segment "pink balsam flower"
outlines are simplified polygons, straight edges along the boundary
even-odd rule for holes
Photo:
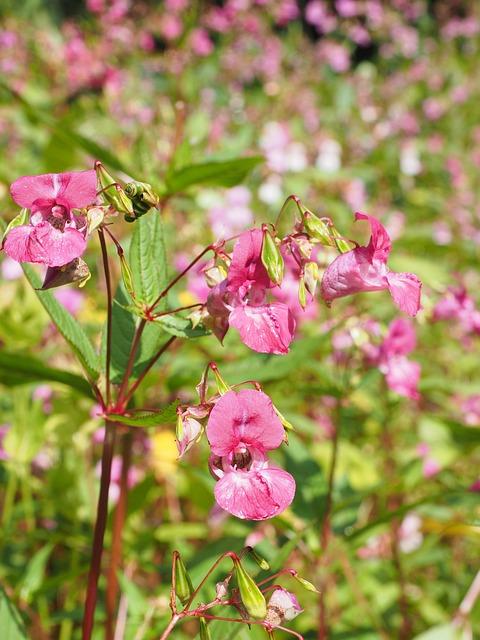
[[[270,398],[262,392],[253,390],[242,390],[238,392],[229,391],[218,400],[211,412],[207,426],[207,435],[212,451],[210,465],[212,473],[218,480],[215,489],[215,498],[220,507],[239,518],[253,520],[262,520],[273,517],[284,511],[292,502],[295,492],[295,481],[289,473],[270,463],[266,455],[267,451],[279,448],[284,438],[284,428],[274,409]]]
[[[418,385],[421,372],[421,368],[419,363],[409,360],[406,356],[414,350],[416,345],[416,336],[413,324],[408,318],[397,318],[391,322],[387,335],[380,348],[378,364],[380,369],[384,374],[388,387],[393,391],[405,397],[415,400],[419,399]]]
[[[268,603],[267,614],[265,621],[272,629],[281,625],[283,621],[291,621],[303,611],[295,595],[292,593],[278,586],[273,592]]]
[[[383,225],[375,218],[362,213],[355,213],[355,220],[368,220],[371,228],[371,237],[368,246],[359,246],[339,256],[329,265],[324,274],[321,289],[324,300],[328,303],[338,298],[357,293],[384,290],[388,289],[396,305],[410,316],[415,316],[420,308],[421,281],[414,274],[408,273],[397,273],[390,270],[387,265],[387,260],[391,250],[391,243],[389,235]]]
[[[84,207],[93,203],[96,197],[96,174],[94,170],[20,177],[11,186],[11,194],[14,201],[20,206],[31,210],[29,224],[12,228],[5,239],[3,248],[10,257],[19,262],[41,263],[51,267],[63,266],[82,255],[86,247],[86,227],[84,219],[73,214],[72,209]]]
[[[255,351],[263,353],[284,354],[288,352],[295,331],[295,319],[289,307],[283,302],[268,303],[266,298],[267,290],[275,286],[270,280],[261,258],[263,235],[261,229],[252,229],[241,234],[235,246],[227,278],[213,288],[207,301],[207,309],[212,318],[213,330],[219,339],[223,339],[230,325],[238,329],[242,342]]]

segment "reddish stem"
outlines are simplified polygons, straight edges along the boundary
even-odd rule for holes
[[[132,441],[133,439],[132,433],[129,431],[122,435],[122,462],[120,482],[120,492],[115,511],[113,526],[110,562],[107,578],[106,607],[106,640],[113,640],[114,636],[115,622],[115,613],[118,594],[118,571],[121,565],[122,553],[122,533],[127,511],[128,483],[128,478],[131,462]]]
[[[82,630],[82,640],[90,640],[93,628],[98,589],[98,583],[100,572],[104,538],[106,526],[108,510],[108,497],[111,475],[112,460],[116,435],[115,424],[105,420],[105,433],[102,456],[101,469],[100,491],[98,500],[96,521],[95,525],[90,566],[88,578],[86,597]]]
[[[126,394],[124,400],[123,399],[124,406],[127,406],[131,398],[145,377],[151,369],[161,356],[171,345],[175,340],[177,336],[172,336],[159,350],[156,355],[152,358],[147,366]]]
[[[108,408],[110,408],[111,391],[110,386],[110,374],[111,352],[112,330],[112,294],[110,272],[107,250],[104,233],[102,228],[99,228],[98,231],[101,248],[105,277],[107,293],[107,328],[106,351],[106,361],[105,365],[106,377],[106,403]]]

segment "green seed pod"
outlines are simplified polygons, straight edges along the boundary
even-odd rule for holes
[[[129,293],[133,300],[135,300],[135,295],[133,281],[133,276],[130,267],[126,258],[123,252],[119,254],[121,266],[121,273],[123,282],[128,293]]]
[[[303,275],[299,281],[299,285],[298,296],[299,302],[303,309],[307,308],[306,307],[307,301],[307,291]]]
[[[241,600],[246,610],[250,617],[257,620],[261,620],[265,619],[267,612],[267,608],[265,599],[261,591],[252,578],[245,570],[242,566],[239,560],[234,560],[235,572]]]
[[[284,261],[279,248],[274,239],[268,230],[264,228],[263,235],[263,239],[261,255],[262,262],[266,270],[271,281],[279,286],[282,283],[284,274]]]
[[[123,189],[106,170],[102,163],[96,161],[95,168],[100,189],[100,194],[106,202],[113,207],[116,211],[125,215],[125,218],[132,216],[134,214],[132,201],[127,196]]]
[[[206,622],[205,618],[199,618],[200,628],[199,627],[200,635],[200,640],[212,640],[212,636],[211,636],[209,627]]]
[[[304,214],[303,221],[304,226],[308,234],[317,241],[326,246],[332,246],[332,240],[329,226],[322,220],[309,211]]]
[[[308,292],[313,296],[315,295],[316,287],[318,282],[319,276],[319,271],[318,264],[312,261],[305,264],[304,271],[304,278],[305,286]]]
[[[187,603],[194,591],[192,583],[182,559],[177,553],[175,567],[175,594],[183,605]]]
[[[295,574],[293,577],[307,590],[311,592],[317,593],[321,593],[320,592],[312,583],[305,579]]]

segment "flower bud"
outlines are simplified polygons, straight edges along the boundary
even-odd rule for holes
[[[95,167],[100,188],[100,193],[104,200],[120,213],[124,214],[126,221],[133,221],[129,218],[135,219],[132,201],[128,198],[123,189],[106,170],[102,163],[96,161]]]
[[[125,185],[125,193],[131,200],[133,204],[133,208],[136,218],[140,217],[149,211],[153,207],[157,207],[159,203],[159,199],[149,184],[140,182],[130,182]]]
[[[328,224],[309,211],[305,211],[303,219],[303,224],[308,234],[325,246],[332,246],[331,234]]]
[[[87,227],[87,232],[90,236],[94,231],[100,227],[104,220],[106,212],[105,207],[95,206],[90,208],[86,211]]]
[[[221,600],[226,596],[228,595],[228,580],[223,580],[225,581],[218,582],[216,585],[216,598],[217,600]]]
[[[250,575],[245,570],[238,559],[234,560],[235,568],[235,573],[239,590],[240,598],[249,616],[254,619],[263,620],[267,613],[266,601],[262,593]]]
[[[274,404],[273,408],[275,412],[279,418],[283,426],[286,430],[289,430],[294,431],[295,429],[291,422],[288,421],[278,409]]]
[[[214,375],[216,381],[218,393],[221,395],[223,395],[229,391],[231,391],[231,387],[225,382],[218,370],[218,367],[215,365],[211,365],[211,369]]]
[[[203,427],[201,423],[190,415],[188,408],[185,412],[178,412],[176,426],[176,437],[179,456],[181,457],[200,439],[203,432]]]
[[[220,262],[215,265],[203,271],[204,276],[208,286],[212,288],[221,283],[227,276],[228,271],[224,263]]]
[[[304,277],[302,276],[299,281],[299,285],[298,296],[299,302],[303,309],[305,309],[307,304],[307,291],[305,283]]]
[[[304,280],[305,286],[308,292],[313,296],[315,295],[316,287],[318,282],[319,276],[319,271],[318,264],[312,261],[305,264],[304,269]]]
[[[175,594],[183,605],[187,603],[194,591],[192,583],[182,559],[180,555],[176,551],[175,561]]]
[[[297,576],[299,575],[295,573],[291,575],[308,591],[316,593],[320,593],[320,592],[312,583],[305,579],[299,576]]]
[[[259,567],[264,570],[269,570],[270,566],[266,559],[259,555],[256,550],[252,547],[249,546],[245,548],[249,554],[254,560]]]
[[[279,285],[282,283],[284,275],[284,261],[279,248],[277,244],[267,228],[263,228],[263,239],[261,255],[261,259],[270,279],[274,284]]]
[[[337,229],[333,225],[330,229],[331,235],[336,247],[340,253],[346,253],[352,249],[351,243],[347,240],[343,238]]]
[[[279,626],[284,620],[289,621],[293,619],[303,611],[295,595],[292,593],[282,588],[277,588],[272,594],[269,602],[265,622],[267,623],[272,627]]]

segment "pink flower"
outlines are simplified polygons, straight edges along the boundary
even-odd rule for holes
[[[226,192],[225,197],[223,202],[212,207],[207,214],[214,234],[218,237],[225,238],[236,234],[244,230],[253,223],[253,214],[249,206],[251,198],[251,194],[248,188],[240,185],[230,189]]]
[[[227,278],[212,289],[207,301],[207,308],[212,318],[214,332],[221,341],[231,325],[237,329],[243,342],[254,351],[265,353],[284,354],[288,352],[295,328],[295,321],[293,315],[287,305],[281,302],[266,303],[266,293],[273,285],[261,260],[261,254],[263,235],[259,228],[242,233],[235,246]]]
[[[423,475],[426,479],[433,477],[439,473],[441,468],[438,462],[434,458],[428,457],[424,459],[423,466]]]
[[[388,289],[396,305],[403,311],[414,317],[420,308],[421,281],[412,273],[398,273],[390,271],[387,265],[387,260],[391,250],[391,243],[389,235],[383,225],[375,218],[362,213],[355,213],[355,220],[368,220],[371,228],[371,237],[368,246],[358,246],[352,250],[338,256],[327,268],[322,279],[322,296],[326,302],[330,302],[337,298],[361,292],[378,291]]]
[[[420,395],[418,391],[418,385],[421,372],[421,368],[419,363],[410,360],[404,356],[396,356],[389,359],[386,366],[385,377],[388,387],[393,391],[402,396],[415,400],[419,399]]]
[[[396,356],[407,355],[415,349],[416,345],[416,336],[414,327],[412,322],[406,318],[400,317],[391,322],[387,335],[381,347],[382,357],[387,358]]]
[[[15,227],[8,233],[3,247],[8,255],[19,262],[27,262],[42,263],[50,267],[63,266],[82,255],[86,247],[86,227],[83,219],[73,214],[71,209],[84,207],[94,202],[96,197],[96,175],[94,170],[86,171],[21,177],[11,185],[11,194],[17,204],[31,211],[29,224]]]
[[[266,455],[267,451],[278,448],[284,439],[284,430],[269,398],[263,392],[252,390],[242,390],[238,392],[229,391],[218,400],[211,412],[207,426],[207,435],[212,451],[210,465],[212,473],[218,480],[215,489],[215,498],[220,507],[239,518],[253,520],[262,520],[273,517],[284,511],[292,502],[295,492],[295,481],[289,473],[271,464]]]

